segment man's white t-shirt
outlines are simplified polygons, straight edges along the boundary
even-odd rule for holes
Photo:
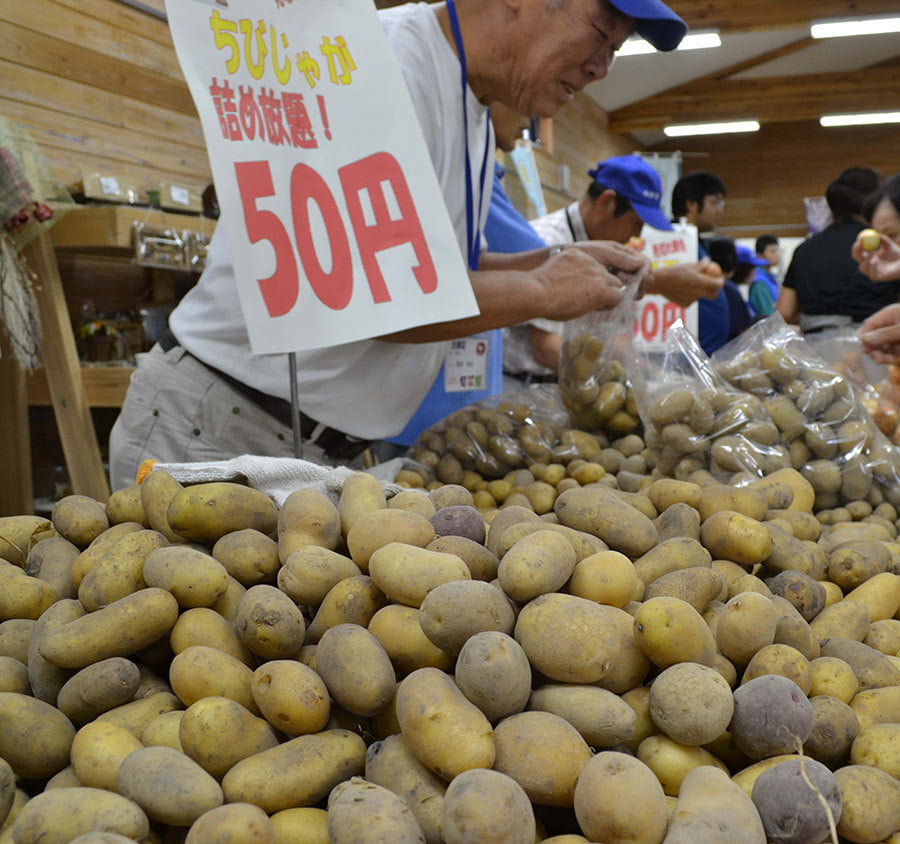
[[[432,385],[449,348],[449,342],[408,344],[368,340],[297,353],[299,405],[302,411],[319,422],[368,440],[399,434]],[[433,7],[426,3],[413,3],[378,12],[380,20],[402,70],[463,256],[466,252],[465,146],[463,140],[460,62],[441,30]],[[170,316],[170,328],[182,346],[201,361],[262,392],[288,400],[290,396],[287,355],[253,355],[241,310],[225,226],[218,226],[210,244],[204,274]],[[488,111],[467,87],[466,97],[469,153],[472,164],[476,209],[478,205],[478,168],[487,143],[493,150],[493,134]],[[483,231],[489,205],[493,168],[487,167],[479,227]]]

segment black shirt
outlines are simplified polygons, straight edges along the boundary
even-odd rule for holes
[[[859,232],[864,228],[863,224],[852,221],[833,224],[797,247],[786,275],[783,286],[795,290],[801,312],[808,315],[842,315],[851,317],[854,322],[860,322],[885,306],[897,302],[900,295],[900,282],[874,282],[859,272],[858,265],[851,255],[851,249]]]

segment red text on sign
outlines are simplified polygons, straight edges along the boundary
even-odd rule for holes
[[[634,336],[639,336],[645,341],[664,341],[669,328],[678,320],[685,321],[685,312],[683,308],[671,302],[666,302],[661,305],[651,300],[644,302],[634,323],[633,332]]]

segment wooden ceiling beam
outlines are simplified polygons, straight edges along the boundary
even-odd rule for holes
[[[886,67],[873,74],[870,70],[748,79],[705,80],[686,84],[614,111],[610,115],[609,130],[619,133],[659,129],[672,123],[688,123],[746,119],[757,119],[761,122],[783,122],[816,119],[823,113],[881,111],[896,99],[896,91],[900,89],[900,67]]]

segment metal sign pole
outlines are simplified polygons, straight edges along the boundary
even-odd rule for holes
[[[297,370],[296,353],[290,352],[288,356],[291,402],[291,413],[294,455],[298,459],[302,458],[302,446],[298,398]]]

